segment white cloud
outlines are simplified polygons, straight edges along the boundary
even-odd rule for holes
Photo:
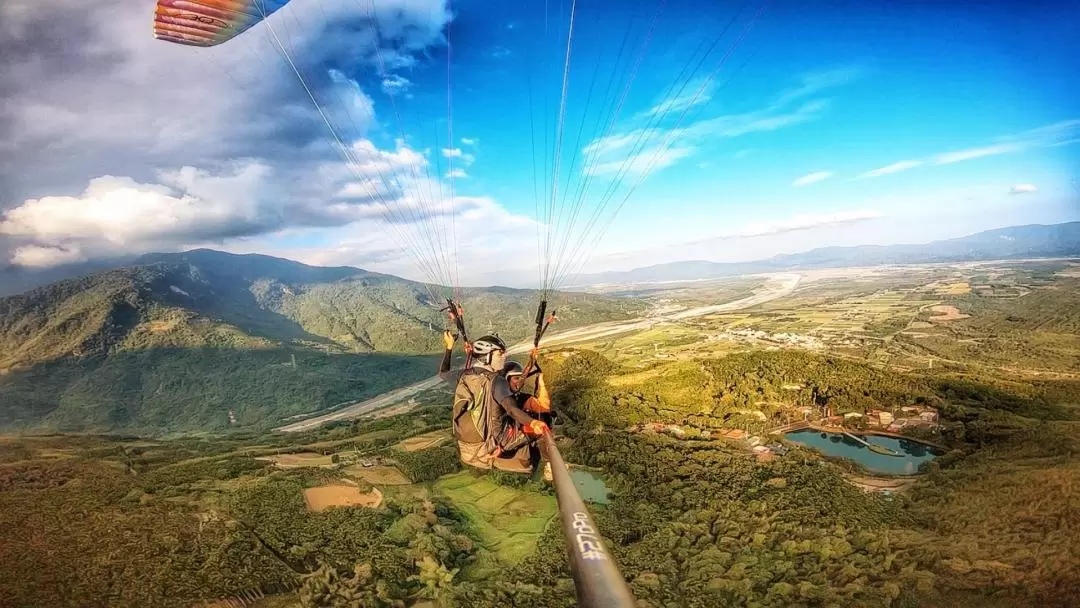
[[[915,160],[906,160],[898,162],[873,170],[861,174],[858,178],[870,178],[905,171],[920,166],[923,161]]]
[[[411,81],[399,75],[390,75],[382,80],[381,85],[383,91],[389,95],[396,95],[406,91],[411,87],[412,83]]]
[[[833,172],[825,171],[808,174],[794,180],[791,185],[794,187],[800,187],[819,182],[829,178],[833,176]]]
[[[448,171],[446,175],[447,178],[468,178],[468,175],[464,169],[457,168],[450,171]]]
[[[849,66],[840,68],[830,69],[806,73],[799,76],[800,85],[781,94],[775,103],[777,105],[783,105],[802,98],[813,95],[824,90],[844,85],[856,80],[865,74],[865,69],[855,66]]]
[[[471,154],[463,152],[461,148],[442,148],[442,154],[445,158],[450,159],[458,158],[467,166],[471,164],[475,161],[475,156]]]
[[[674,164],[680,160],[688,157],[694,153],[695,149],[691,147],[670,147],[666,149],[656,146],[627,158],[585,167],[584,173],[592,175],[602,175],[617,174],[621,177],[638,176],[665,168]]]
[[[291,69],[276,50],[270,27],[282,38],[307,82],[346,142],[363,136],[372,123],[373,109],[370,98],[347,75],[376,66],[376,48],[389,63],[406,61],[446,42],[441,31],[449,18],[445,0],[385,0],[375,5],[381,36],[377,36],[369,7],[351,0],[319,0],[323,10],[305,11],[296,3],[289,4],[251,31],[219,47],[198,49],[156,40],[150,31],[149,12],[132,9],[129,0],[99,0],[72,14],[69,3],[56,0],[8,0],[0,4],[0,44],[4,58],[0,68],[0,183],[4,183],[6,198],[0,208],[26,198],[52,192],[76,193],[91,178],[105,174],[128,175],[142,182],[152,181],[158,168],[184,165],[211,166],[234,158],[257,158],[271,166],[326,160],[333,152],[325,125]],[[34,170],[47,163],[49,172]]]
[[[392,225],[374,220],[358,221],[343,227],[296,233],[303,239],[317,239],[317,244],[304,247],[282,247],[276,240],[263,238],[234,243],[227,249],[239,253],[254,252],[280,256],[310,264],[331,266],[348,265],[420,280],[429,280],[418,268],[415,256],[419,253],[429,263],[437,266],[436,272],[442,276],[459,277],[462,285],[508,284],[519,285],[535,276],[536,237],[538,225],[530,218],[513,214],[488,197],[458,197],[453,204],[443,200],[439,207],[458,210],[452,231],[446,219],[440,227],[442,239],[432,235],[432,226],[421,223]],[[485,247],[477,248],[464,245],[484,239]],[[520,260],[523,268],[514,267],[514,260]]]
[[[701,80],[692,87],[690,92],[661,100],[637,115],[622,128],[606,136],[592,140],[582,149],[592,169],[585,170],[590,173],[614,173],[624,163],[642,164],[639,158],[641,150],[654,150],[679,145],[681,150],[671,158],[666,156],[657,166],[669,166],[676,161],[690,156],[701,143],[718,138],[732,138],[760,132],[769,132],[815,120],[826,111],[830,103],[828,99],[804,99],[824,90],[842,85],[858,77],[863,72],[855,67],[803,75],[799,79],[799,85],[779,94],[770,102],[759,109],[741,113],[720,115],[680,124],[684,114],[680,111],[707,102],[712,82]],[[677,123],[669,126],[659,126],[654,122],[658,114]],[[747,152],[739,152],[736,157],[744,157]]]
[[[412,226],[428,226],[452,215],[463,217],[473,212],[473,206],[487,202],[460,196],[452,202],[442,199],[440,184],[426,175],[427,158],[398,141],[398,149],[381,151],[368,140],[357,141],[349,147],[352,162],[329,161],[320,166],[276,170],[255,160],[231,164],[212,172],[188,166],[158,173],[155,184],[126,177],[105,176],[94,178],[79,196],[52,196],[30,199],[0,215],[0,239],[10,240],[8,260],[15,264],[39,266],[203,245],[221,246],[295,227],[325,227],[366,223],[370,229],[396,233]]]
[[[645,142],[656,139],[658,143],[663,141],[662,137],[672,132],[662,129],[635,129],[623,133],[601,137],[593,140],[583,148],[583,152],[589,157],[596,157],[614,152],[623,148],[634,148]],[[675,133],[676,138],[680,133],[685,133],[684,129]]]
[[[671,97],[663,100],[644,112],[639,116],[646,117],[658,115],[671,116],[677,116],[682,111],[692,107],[705,104],[711,101],[713,84],[705,82],[705,78],[699,78],[680,88],[683,93],[675,97]]]
[[[1037,191],[1037,187],[1033,184],[1018,184],[1011,187],[1009,193],[1013,195],[1024,194],[1029,193],[1033,193]]]
[[[467,145],[472,146],[477,145],[479,141],[478,138],[472,138],[462,137],[460,140],[463,145]]]
[[[217,240],[248,232],[266,229],[269,219],[261,213],[260,202],[264,197],[269,169],[263,165],[248,164],[236,168],[230,174],[214,175],[188,167],[160,176],[166,184],[143,184],[126,177],[103,176],[92,180],[80,196],[51,196],[28,200],[0,216],[0,234],[19,239],[23,244],[14,249],[12,260],[15,264],[43,266],[121,254],[140,253],[163,247],[175,247],[185,243]]]
[[[1061,121],[1010,135],[994,138],[998,143],[986,146],[973,147],[940,154],[926,160],[905,160],[861,174],[855,179],[875,177],[907,170],[928,163],[944,165],[975,159],[1022,151],[1033,148],[1062,146],[1077,142],[1080,138],[1069,139],[1080,132],[1080,119]]]
[[[20,266],[31,268],[48,268],[61,265],[83,262],[89,260],[77,245],[57,246],[26,245],[19,247],[12,252],[11,263]]]
[[[815,100],[805,103],[795,109],[779,113],[776,107],[771,107],[761,111],[750,112],[742,114],[721,116],[701,121],[687,128],[691,134],[706,137],[720,137],[731,138],[758,132],[767,132],[811,121],[819,117],[829,105],[829,100]]]
[[[859,222],[884,217],[883,213],[877,210],[861,209],[823,214],[802,214],[779,220],[753,223],[745,225],[733,231],[723,234],[719,238],[729,238],[733,237],[750,238],[811,229],[824,226]]]
[[[1057,146],[1069,143],[1070,139],[1080,132],[1080,119],[1061,121],[1017,133],[996,138],[999,143],[993,145],[971,148],[938,155],[935,159],[936,164],[943,165],[978,158],[1022,151],[1032,148]]]
[[[380,150],[369,140],[364,139],[356,142],[350,147],[351,166],[354,172],[368,176],[377,176],[392,175],[413,170],[418,167],[422,167],[428,163],[423,155],[407,147],[399,140],[397,151]]]
[[[644,246],[631,240],[610,242],[611,248],[588,261],[588,272],[609,270],[613,267],[626,269],[679,260],[747,261],[764,259],[772,255],[834,244],[837,235],[861,233],[850,229],[851,225],[868,223],[887,216],[885,212],[874,207],[863,207],[829,213],[813,214],[797,214],[785,217],[737,222],[734,227],[717,228],[725,223],[703,222],[684,228],[694,236],[682,240],[673,237],[678,233],[673,230],[659,231],[658,235],[644,241],[652,244]],[[817,239],[826,235],[833,237],[823,241]],[[799,243],[798,249],[791,249],[792,243]]]
[[[1009,153],[1021,150],[1024,146],[1017,144],[998,144],[996,145],[983,147],[971,148],[938,155],[935,159],[936,164],[941,165],[948,164],[978,158]]]
[[[349,128],[357,129],[359,133],[366,132],[374,120],[375,115],[374,104],[372,100],[361,88],[357,81],[346,76],[341,71],[330,69],[328,74],[333,84],[335,105],[323,109],[338,116],[339,126],[344,126],[347,120]]]
[[[1052,145],[1080,134],[1080,119],[1071,119],[1057,122],[1010,135],[999,137],[998,140],[1006,142],[1017,142],[1032,145]]]

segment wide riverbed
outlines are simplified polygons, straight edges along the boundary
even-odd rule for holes
[[[860,443],[839,433],[830,433],[809,429],[786,433],[785,438],[817,450],[825,455],[852,459],[871,472],[886,475],[911,475],[917,473],[920,465],[936,457],[939,453],[935,448],[912,440],[876,435],[861,435],[860,437],[869,443],[883,447],[901,455],[893,456],[876,453]]]

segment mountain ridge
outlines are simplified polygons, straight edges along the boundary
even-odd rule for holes
[[[1067,257],[1080,255],[1080,221],[1055,224],[1032,224],[994,229],[954,238],[915,244],[842,246],[823,247],[792,254],[783,254],[760,260],[745,262],[715,262],[704,260],[690,260],[670,262],[621,271],[614,271],[579,275],[571,287],[577,287],[609,283],[649,282],[708,279],[769,272],[854,266],[959,262],[1030,257]]]
[[[0,428],[164,432],[176,430],[220,430],[236,424],[269,427],[282,418],[373,395],[433,375],[446,319],[434,287],[392,276],[347,267],[323,268],[256,254],[242,256],[209,250],[143,256],[138,264],[62,281],[0,299]],[[460,290],[469,329],[479,335],[497,330],[510,343],[530,337],[540,291],[501,288]],[[550,296],[564,327],[639,315],[642,303],[590,294],[556,294]]]

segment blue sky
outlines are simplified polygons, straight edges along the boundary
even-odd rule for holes
[[[1070,2],[899,5],[848,1],[748,3],[554,1],[523,3],[421,0],[376,1],[354,0],[295,0],[257,29],[214,49],[192,49],[148,39],[149,14],[117,0],[89,17],[100,41],[116,41],[90,61],[61,43],[86,23],[69,22],[35,40],[34,16],[56,23],[50,2],[5,5],[11,27],[0,41],[15,58],[0,83],[23,82],[56,61],[49,84],[20,91],[0,85],[14,109],[3,118],[16,134],[1,152],[10,163],[0,208],[0,247],[14,264],[37,266],[197,245],[275,254],[315,263],[356,265],[416,278],[522,285],[537,279],[537,236],[583,243],[579,256],[559,257],[573,271],[627,268],[682,259],[747,260],[823,246],[928,241],[1006,225],[1080,220],[1080,75],[1072,65],[1080,54],[1080,8]],[[307,94],[273,47],[277,35],[350,152],[345,164]],[[548,225],[545,213],[558,163],[557,222]],[[561,93],[571,6],[575,25],[564,99]],[[451,54],[452,132],[448,118],[447,48]],[[727,27],[727,32],[698,64],[693,60]],[[564,102],[561,154],[553,153]],[[585,219],[598,207],[607,212],[591,227]],[[25,154],[31,146],[48,151],[47,159]],[[568,221],[575,200],[582,211],[572,226]]]

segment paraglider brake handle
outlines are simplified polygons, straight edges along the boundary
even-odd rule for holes
[[[462,307],[450,298],[446,298],[447,306],[440,309],[440,311],[447,312],[450,319],[455,325],[464,342],[467,352],[470,347],[470,342],[468,338],[464,323],[464,313]]]
[[[533,343],[534,349],[539,347],[539,342],[548,328],[557,319],[554,309],[549,315],[545,316],[548,304],[546,300],[542,300],[538,306],[537,313],[535,318],[536,330]]]

